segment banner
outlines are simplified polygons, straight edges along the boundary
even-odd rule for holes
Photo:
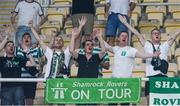
[[[179,106],[180,104],[180,78],[168,78],[164,77],[162,78],[150,78],[150,105],[155,105],[153,106],[158,105],[158,106],[160,105],[175,106]]]
[[[99,78],[88,78],[90,79],[82,78],[75,78],[73,79],[51,79],[47,80],[45,101],[48,103],[55,104],[74,104],[97,103],[101,103],[105,104],[110,103],[128,103],[126,102],[135,103],[139,103],[140,101],[141,87],[141,82],[140,78],[110,78],[112,79],[105,78],[107,79]]]

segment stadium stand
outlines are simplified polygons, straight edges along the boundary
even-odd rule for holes
[[[150,37],[150,33],[152,29],[156,27],[163,31],[161,41],[163,42],[168,39],[169,35],[170,34],[174,33],[176,30],[180,29],[180,7],[179,5],[157,6],[148,6],[144,5],[146,6],[136,6],[136,7],[132,14],[132,21],[134,25],[141,33],[145,34],[145,36],[148,40]],[[70,36],[72,29],[72,22],[70,17],[71,9],[70,7],[58,8],[57,7],[63,5],[71,5],[73,0],[37,0],[41,2],[42,3],[40,4],[45,4],[44,7],[45,12],[47,16],[48,20],[45,24],[40,27],[41,35],[44,35],[40,37],[47,43],[49,42],[51,38],[50,33],[51,35],[51,30],[56,30],[62,34],[65,42],[65,47],[69,44],[71,36]],[[168,75],[170,77],[175,77],[179,76],[180,68],[180,51],[179,44],[180,36],[173,45],[169,54],[169,60],[170,60]],[[11,12],[13,11],[15,5],[18,0],[0,0],[0,30],[2,30],[6,28],[10,23]],[[96,10],[95,20],[94,25],[94,29],[99,29],[103,32],[105,32],[105,28],[107,17],[105,17],[105,14],[104,7],[97,7]],[[145,76],[145,70],[144,63],[142,59],[135,59],[135,63],[136,63],[135,67],[133,70],[133,77],[139,77],[144,78]],[[36,94],[35,105],[43,105],[44,103],[44,94],[45,84],[41,82],[39,82],[37,88]],[[113,54],[109,53],[110,59],[110,69],[108,70],[103,70],[103,78],[110,78],[112,73],[112,66],[114,58]],[[143,49],[139,42],[135,36],[132,36],[132,40],[131,42],[134,47],[138,49],[144,51],[141,49]],[[139,3],[163,3],[165,0],[144,0],[138,0]],[[77,74],[77,67],[73,64],[71,67],[71,76],[76,78]],[[148,103],[143,95],[140,105],[145,105]],[[169,3],[180,3],[180,0],[166,0]],[[105,0],[96,0],[97,5],[98,4],[105,4]],[[51,8],[48,6],[57,6],[56,8]],[[143,82],[142,87],[144,87],[144,83]]]

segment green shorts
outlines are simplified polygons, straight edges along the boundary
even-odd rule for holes
[[[91,35],[91,34],[93,31],[94,19],[94,15],[92,14],[85,13],[82,13],[78,14],[73,14],[72,17],[72,21],[73,27],[78,27],[79,26],[78,19],[81,19],[82,16],[85,16],[87,18],[87,22],[84,27],[83,26],[82,33],[85,35]]]

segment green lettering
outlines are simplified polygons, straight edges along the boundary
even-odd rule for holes
[[[126,55],[126,51],[122,51],[121,56],[125,56]]]
[[[177,105],[180,105],[180,99],[178,99],[178,101]]]
[[[177,99],[170,99],[171,106],[172,105],[174,105]]]
[[[160,99],[158,98],[154,98],[154,102],[153,105],[160,105]]]
[[[167,105],[168,104],[168,100],[166,99],[164,99],[161,101],[162,105]]]

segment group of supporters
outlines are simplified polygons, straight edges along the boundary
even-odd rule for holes
[[[72,5],[72,18],[73,26],[70,45],[68,45],[64,50],[64,42],[62,36],[55,31],[51,32],[52,39],[48,45],[42,41],[39,35],[39,26],[43,24],[46,20],[41,7],[35,0],[25,0],[17,3],[17,4],[11,18],[12,26],[4,32],[5,36],[0,45],[0,50],[4,49],[4,53],[2,57],[0,57],[0,63],[2,78],[35,78],[43,75],[42,69],[45,68],[44,75],[45,78],[63,78],[70,77],[71,68],[71,61],[73,60],[78,68],[77,78],[95,78],[102,77],[102,68],[108,69],[110,65],[109,61],[108,51],[114,54],[114,62],[112,68],[112,78],[127,78],[131,77],[135,58],[141,58],[146,59],[146,77],[166,77],[166,73],[164,73],[152,63],[152,60],[159,59],[167,61],[169,49],[177,37],[180,33],[180,30],[171,35],[169,39],[162,44],[160,43],[161,37],[159,29],[153,29],[151,32],[151,41],[146,41],[142,34],[141,34],[129,24],[129,19],[133,10],[135,7],[135,0],[107,0],[106,10],[108,18],[107,17],[106,35],[107,41],[104,40],[102,31],[98,30],[93,31],[94,15],[94,0],[73,0]],[[1,105],[32,105],[35,96],[37,82],[14,83],[16,82],[3,82],[1,86]],[[128,29],[136,35],[143,47],[145,52],[143,53],[128,45],[129,38]],[[15,42],[9,40],[12,33],[10,31],[15,28],[16,33],[13,37]],[[149,95],[149,84],[147,81],[146,86],[146,95]],[[114,47],[116,35],[117,34],[119,43]],[[16,25],[15,19],[18,14],[18,21]],[[38,16],[41,17],[41,21],[37,22]],[[116,34],[118,28],[120,33]]]

